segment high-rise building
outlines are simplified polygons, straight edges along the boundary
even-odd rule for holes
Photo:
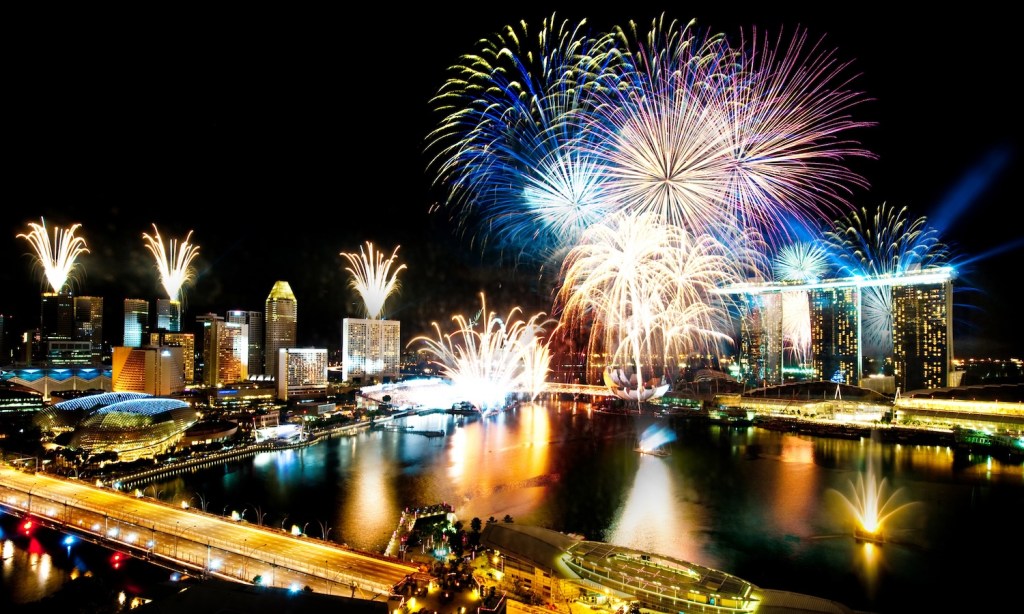
[[[265,318],[265,324],[266,341],[264,345],[265,359],[265,373],[276,377],[278,372],[276,362],[279,349],[296,347],[297,341],[297,301],[287,281],[276,281],[266,301]]]
[[[216,384],[234,383],[247,379],[248,375],[247,371],[248,349],[247,335],[244,331],[245,325],[227,321],[216,322],[217,338],[217,371]]]
[[[4,366],[13,361],[9,349],[9,345],[6,340],[7,330],[5,321],[6,319],[4,315],[0,312],[0,366]]]
[[[192,333],[171,332],[160,330],[149,333],[148,345],[155,346],[163,346],[182,347],[182,352],[184,379],[186,385],[190,385],[194,383],[195,379],[195,339]]]
[[[400,322],[392,320],[377,320],[347,318],[343,319],[343,337],[342,378],[347,381],[358,379],[364,383],[398,379],[400,375],[401,361]]]
[[[167,299],[157,299],[156,305],[157,315],[157,328],[172,332],[181,332],[181,305],[180,301]]]
[[[219,338],[220,324],[224,323],[222,317],[212,313],[197,316],[196,320],[199,325],[196,331],[195,346],[195,365],[196,369],[195,380],[206,386],[215,386],[217,382],[219,359]]]
[[[950,386],[950,376],[953,371],[952,300],[952,282],[947,280],[924,284],[893,286],[892,292],[894,375],[901,392]]]
[[[263,359],[262,355],[263,335],[263,321],[261,312],[238,310],[232,310],[227,312],[226,322],[241,325],[243,334],[242,343],[244,347],[239,348],[248,376],[263,374]]]
[[[140,347],[143,340],[149,331],[149,302],[143,299],[134,299],[128,298],[124,300],[124,324],[123,347]]]
[[[328,358],[326,349],[302,348],[281,348],[278,352],[276,363],[278,372],[274,373],[278,399],[283,401],[322,398],[326,395],[328,376]]]
[[[811,350],[811,365],[821,380],[854,385],[859,385],[861,372],[860,342],[860,292],[858,287],[851,285],[838,287],[823,287],[810,290]]]
[[[92,345],[93,362],[100,362],[103,350],[103,298],[92,296],[75,296],[74,303],[75,339],[81,341],[90,341]]]
[[[114,392],[139,392],[157,396],[166,396],[180,393],[184,390],[183,355],[183,348],[179,347],[144,346],[139,348],[115,347],[113,351],[112,370],[112,388]]]
[[[49,292],[44,292],[41,297],[41,313],[39,334],[40,338],[34,352],[34,359],[45,360],[49,342],[54,341],[72,341],[74,336],[74,304],[72,294],[66,290],[59,293]]]

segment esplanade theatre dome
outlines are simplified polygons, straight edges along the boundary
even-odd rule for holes
[[[84,397],[56,405],[47,412],[53,422],[75,422],[67,444],[68,448],[84,450],[91,454],[114,452],[123,462],[159,454],[178,444],[183,433],[198,420],[197,412],[191,405],[181,400],[129,393],[109,393]],[[67,420],[73,416],[78,419]]]

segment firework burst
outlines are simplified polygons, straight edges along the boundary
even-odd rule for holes
[[[76,260],[82,253],[89,253],[85,240],[75,234],[82,224],[75,224],[66,229],[54,226],[52,243],[46,227],[45,220],[41,218],[41,224],[29,223],[30,232],[16,236],[26,239],[32,246],[36,254],[38,265],[42,267],[45,279],[55,293],[60,293],[74,274],[77,264]]]
[[[580,118],[587,114],[588,92],[610,76],[609,36],[589,36],[585,22],[571,23],[551,16],[534,32],[524,23],[506,27],[489,39],[482,40],[476,53],[464,55],[450,70],[450,76],[431,102],[443,118],[440,126],[428,135],[428,149],[434,151],[430,165],[437,170],[436,183],[446,183],[449,190],[448,203],[456,208],[461,228],[479,231],[482,240],[498,250],[510,250],[533,261],[550,261],[578,237],[582,230],[603,216],[598,196],[601,184],[597,162],[575,143],[581,138]]]
[[[353,276],[349,286],[357,291],[363,301],[365,314],[368,319],[380,319],[387,298],[401,288],[396,275],[407,267],[403,263],[392,270],[397,258],[398,245],[389,258],[384,258],[383,253],[376,250],[371,242],[367,242],[365,249],[361,246],[359,254],[342,252],[341,255],[347,259],[351,266],[346,268]]]
[[[761,276],[765,267],[757,236],[736,237],[729,247],[710,234],[692,235],[679,226],[663,223],[655,213],[636,215],[621,214],[588,230],[581,243],[568,254],[562,269],[563,284],[556,298],[555,310],[563,333],[583,332],[589,336],[589,355],[608,355],[609,366],[632,367],[639,379],[644,370],[672,368],[680,357],[696,353],[718,353],[719,343],[731,341],[730,307],[725,296],[713,291],[722,286]]]
[[[149,251],[154,256],[161,283],[171,301],[180,301],[180,293],[185,284],[193,280],[194,276],[194,270],[191,265],[199,252],[199,247],[190,243],[192,231],[188,233],[183,241],[172,239],[166,244],[158,231],[157,225],[153,224],[154,235],[143,233],[143,238]]]
[[[481,317],[484,321],[477,331],[475,320],[458,314],[451,319],[457,324],[453,333],[442,333],[438,324],[433,324],[437,338],[417,337],[409,343],[422,343],[425,350],[433,356],[442,373],[460,390],[464,397],[483,409],[502,405],[511,392],[525,392],[534,397],[542,390],[550,364],[550,354],[541,336],[544,331],[543,313],[536,314],[524,321],[520,318],[521,308],[515,307],[503,318],[487,310],[485,297],[481,294]]]
[[[828,252],[818,243],[797,242],[788,245],[779,251],[773,267],[775,277],[777,281],[815,282],[824,276],[827,270]],[[782,292],[782,332],[785,349],[789,352],[794,362],[799,365],[806,362],[811,346],[811,327],[808,295],[806,291]]]

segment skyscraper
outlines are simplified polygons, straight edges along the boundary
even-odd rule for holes
[[[250,376],[263,374],[263,346],[264,340],[263,313],[254,311],[232,310],[227,312],[226,321],[235,323],[243,326],[243,333],[246,337],[247,371]]]
[[[860,344],[860,291],[858,287],[852,285],[839,287],[823,287],[810,290],[811,348],[811,364],[821,380],[854,385],[859,385],[861,373]]]
[[[129,298],[124,300],[124,324],[123,347],[140,347],[145,336],[149,331],[149,302],[143,299],[133,299]]]
[[[219,345],[219,332],[220,326],[223,322],[223,318],[212,313],[197,316],[196,320],[200,327],[196,330],[195,347],[195,380],[206,386],[215,386],[217,381],[219,357],[218,353]]]
[[[98,363],[101,358],[103,350],[103,298],[92,296],[75,296],[74,303],[75,339],[83,341],[90,341],[92,345],[93,361]]]
[[[184,388],[182,347],[169,347],[148,346],[140,348],[114,347],[112,365],[112,390],[116,392],[140,392],[156,396],[165,396],[181,393]]]
[[[383,381],[388,378],[393,380],[400,376],[401,345],[400,340],[400,322],[392,320],[377,320],[346,318],[343,321],[343,379],[347,381],[359,379],[366,383],[370,380]]]
[[[277,376],[276,362],[278,355],[278,350],[295,347],[297,342],[297,301],[288,282],[284,281],[276,281],[266,301],[265,322],[266,342],[264,346],[265,358],[265,373],[273,376]]]
[[[33,360],[45,360],[49,350],[49,343],[72,341],[74,336],[74,309],[73,298],[70,292],[66,290],[59,293],[44,292],[41,297],[41,314],[39,334],[39,342],[33,351]]]
[[[325,396],[327,387],[328,360],[326,349],[303,348],[280,348],[277,357],[278,371],[274,374],[278,399],[283,401],[292,400],[321,398]]]
[[[156,305],[157,313],[157,328],[172,332],[181,332],[181,305],[180,301],[168,299],[157,299]]]
[[[159,330],[150,333],[148,345],[153,346],[161,346],[182,347],[182,352],[184,381],[186,385],[191,385],[195,380],[195,342],[193,333],[170,332]]]
[[[950,386],[949,377],[952,371],[953,349],[952,322],[952,282],[948,280],[925,284],[894,286],[892,291],[894,375],[901,392]]]

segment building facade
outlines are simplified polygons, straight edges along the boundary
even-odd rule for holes
[[[819,379],[847,384],[858,385],[861,373],[860,340],[860,292],[856,286],[817,288],[810,291],[811,349],[811,364]]]
[[[931,284],[896,286],[892,288],[894,375],[900,391],[940,388],[952,385],[951,376],[953,372],[952,299],[952,283],[948,281]]]
[[[181,393],[184,389],[183,349],[179,346],[144,346],[139,348],[115,347],[113,351],[112,374],[112,388],[114,392],[137,392],[157,396],[169,396]]]
[[[364,383],[372,383],[396,380],[400,377],[401,359],[400,322],[392,320],[377,320],[346,318],[343,321],[343,339],[342,378],[346,381],[360,380]]]
[[[81,341],[87,340],[91,342],[94,362],[100,362],[103,352],[103,311],[104,305],[102,297],[88,296],[75,296],[74,303],[75,339]]]
[[[275,377],[279,372],[276,362],[279,355],[279,350],[285,348],[294,348],[297,344],[297,301],[288,281],[276,281],[266,300],[266,304],[264,324],[265,328],[265,342],[264,346],[265,358],[265,373]]]
[[[140,347],[149,330],[149,304],[147,300],[127,298],[124,302],[124,324],[123,347]]]
[[[182,306],[180,301],[167,299],[157,299],[156,304],[157,328],[173,332],[181,332],[181,319],[182,315],[181,310]]]
[[[182,348],[183,370],[186,385],[190,385],[194,383],[195,379],[195,339],[192,333],[171,332],[159,330],[149,333],[148,345],[155,346],[176,346]]]
[[[278,399],[284,401],[322,398],[326,396],[328,377],[328,362],[327,349],[303,348],[283,348],[278,351],[276,362],[278,371],[275,375]]]

